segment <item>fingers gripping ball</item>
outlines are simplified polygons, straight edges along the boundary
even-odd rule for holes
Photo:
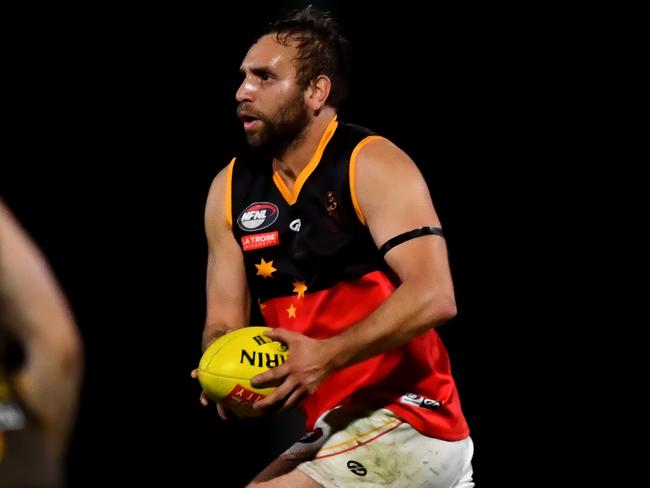
[[[235,330],[222,336],[211,344],[202,355],[197,372],[199,381],[206,394],[213,400],[219,402],[240,417],[252,417],[261,415],[262,411],[251,408],[254,402],[265,397],[274,391],[276,387],[262,388],[254,388],[250,382],[251,378],[269,369],[283,364],[287,358],[287,346],[263,335],[265,331],[272,330],[268,327],[250,326]]]

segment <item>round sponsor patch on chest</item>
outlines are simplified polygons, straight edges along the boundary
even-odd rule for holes
[[[277,219],[279,214],[278,208],[275,204],[267,202],[255,202],[248,206],[239,216],[237,220],[237,223],[240,228],[245,231],[257,231],[268,227],[274,223]]]

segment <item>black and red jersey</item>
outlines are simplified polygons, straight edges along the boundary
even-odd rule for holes
[[[380,137],[364,128],[339,122],[335,117],[328,126],[314,155],[297,178],[292,189],[287,188],[279,174],[274,173],[270,159],[252,151],[233,159],[228,168],[226,199],[226,217],[242,250],[249,287],[267,325],[299,332],[317,339],[330,337],[352,326],[370,314],[390,296],[400,283],[381,256],[364,221],[355,193],[356,156],[365,143]],[[346,402],[354,402],[389,408],[424,434],[449,440],[463,439],[469,432],[461,408],[446,351],[437,333],[432,329],[403,346],[335,372],[323,382],[317,391],[302,403],[309,430],[324,411]]]

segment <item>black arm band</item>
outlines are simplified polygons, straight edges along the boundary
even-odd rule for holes
[[[443,236],[442,228],[437,227],[424,227],[412,230],[398,235],[390,239],[385,243],[381,247],[379,250],[382,256],[383,256],[394,247],[414,238],[426,235],[436,235]]]

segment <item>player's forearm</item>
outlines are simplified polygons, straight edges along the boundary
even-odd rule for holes
[[[234,287],[238,292],[224,288],[222,284],[224,282],[209,281],[206,292],[208,297],[208,300],[205,323],[202,334],[201,346],[202,344],[202,350],[206,350],[210,343],[217,339],[229,331],[235,330],[249,324],[250,320],[250,294],[243,284],[239,287]]]
[[[28,348],[25,365],[19,372],[16,379],[16,386],[21,397],[41,425],[47,441],[55,455],[61,456],[65,451],[77,412],[83,368],[82,348],[78,340],[64,341],[52,341],[44,338],[32,342]]]
[[[212,322],[207,322],[204,328],[202,336],[202,350],[206,351],[205,350],[212,342],[228,332],[234,330],[243,326],[243,324],[237,327],[234,327],[222,322],[210,321]]]
[[[401,285],[385,302],[366,318],[337,336],[328,340],[335,354],[337,367],[342,368],[400,346],[429,329],[448,321],[456,315],[456,306],[452,289],[439,290],[427,288],[428,282],[413,281]]]
[[[224,327],[220,327],[214,324],[206,324],[206,325],[203,331],[201,345],[203,351],[205,351],[210,344],[212,342],[220,337],[228,330]]]

